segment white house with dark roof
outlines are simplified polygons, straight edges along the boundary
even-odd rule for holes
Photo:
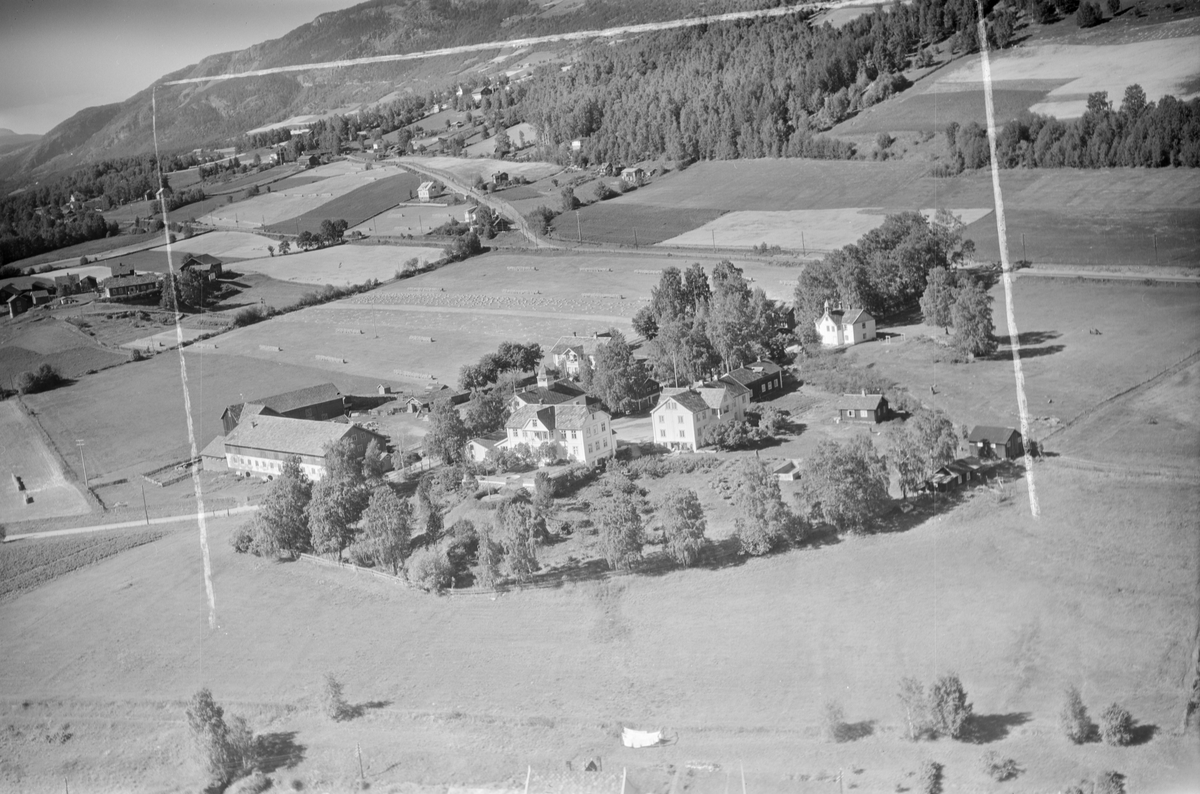
[[[570,381],[564,380],[553,380],[543,364],[539,369],[536,386],[523,389],[514,393],[509,402],[509,412],[514,412],[526,405],[588,404],[589,400],[585,391]]]
[[[299,456],[301,469],[313,482],[321,479],[326,472],[325,451],[327,446],[348,437],[361,452],[374,439],[386,445],[386,439],[356,425],[300,419],[260,414],[250,417],[244,416],[235,429],[225,437],[224,446],[227,465],[232,472],[243,472],[264,478],[279,474],[286,459],[292,456]]]
[[[498,445],[509,449],[523,443],[535,450],[543,444],[557,444],[562,458],[589,464],[601,458],[611,458],[615,453],[615,442],[610,415],[596,404],[570,404],[540,405],[532,404],[519,407],[505,423],[506,438]]]
[[[686,388],[665,388],[651,412],[652,434],[655,443],[673,449],[689,449],[693,451],[708,445],[708,435],[715,426],[728,422],[744,420],[749,407],[750,391],[736,382],[713,381]]]
[[[852,345],[876,339],[876,321],[864,309],[831,309],[826,301],[825,311],[821,318],[816,321],[816,329],[821,338],[822,344],[832,346]]]
[[[578,375],[580,363],[585,355],[594,368],[596,352],[610,341],[611,335],[607,333],[597,333],[590,336],[568,336],[560,337],[550,350],[548,354],[555,369],[564,374],[572,376]]]

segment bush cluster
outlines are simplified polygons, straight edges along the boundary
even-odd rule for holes
[[[18,390],[22,395],[42,392],[50,390],[62,384],[64,380],[55,368],[49,364],[41,364],[36,371],[28,371],[21,373],[17,380]]]

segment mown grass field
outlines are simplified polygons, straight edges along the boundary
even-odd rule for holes
[[[578,228],[575,213],[565,213],[555,218],[552,225],[554,237],[574,241],[581,235],[584,242],[597,242],[630,246],[656,244],[702,226],[722,214],[724,210],[709,208],[685,208],[624,202],[611,199],[603,202],[596,202],[578,210]]]
[[[63,578],[0,606],[0,638],[11,651],[0,677],[5,693],[32,701],[30,710],[5,716],[20,730],[51,718],[80,726],[64,746],[14,742],[9,764],[31,780],[55,780],[65,764],[92,790],[153,790],[195,772],[186,763],[182,702],[201,685],[285,750],[270,770],[281,783],[338,791],[357,777],[356,742],[373,789],[407,784],[512,782],[520,791],[528,764],[542,777],[595,755],[659,790],[684,763],[711,765],[688,776],[689,790],[716,794],[744,767],[749,791],[833,792],[838,768],[862,791],[892,791],[924,757],[945,764],[946,786],[972,791],[1052,791],[1106,767],[1122,771],[1131,790],[1184,791],[1200,767],[1194,742],[1175,735],[1195,618],[1194,504],[1176,487],[1057,469],[1052,462],[1041,468],[1043,517],[1033,521],[1018,488],[1008,504],[971,503],[905,532],[848,541],[727,567],[511,592],[501,597],[434,598],[366,578],[302,564],[272,564],[232,554],[226,539],[234,521],[210,521],[219,631],[207,630],[195,532],[181,532]],[[940,740],[915,746],[903,739],[895,682],[905,674],[927,679],[952,668],[960,674],[984,730],[984,745]],[[1151,728],[1148,743],[1124,749],[1068,743],[1056,727],[1061,691],[1077,683],[1093,715],[1115,699]],[[314,713],[317,685],[324,672],[334,670],[364,714],[348,723],[329,723]],[[818,739],[822,703],[839,698],[861,737],[841,745]],[[622,726],[666,729],[677,742],[651,752],[626,750],[616,736]],[[1015,783],[995,784],[978,767],[985,749],[1016,759],[1022,770]],[[100,758],[101,745],[123,749]]]
[[[45,584],[70,572],[95,563],[124,551],[159,539],[165,532],[159,529],[35,539],[19,540],[0,544],[0,601]]]
[[[393,207],[398,203],[415,198],[417,189],[422,180],[414,174],[405,172],[381,179],[337,197],[322,205],[294,218],[283,219],[266,227],[270,231],[284,233],[296,233],[296,229],[315,233],[319,232],[322,221],[344,219],[353,227]]]
[[[94,256],[105,255],[112,251],[143,243],[152,243],[157,239],[161,239],[161,233],[148,233],[139,235],[121,235],[93,240],[48,252],[6,264],[24,268],[44,264],[71,261],[74,265],[82,255],[90,259]]]

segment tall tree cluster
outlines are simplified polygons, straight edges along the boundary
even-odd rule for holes
[[[794,294],[797,326],[801,334],[815,334],[815,321],[822,316],[826,302],[846,308],[863,308],[877,317],[897,309],[917,299],[925,292],[930,273],[937,268],[949,269],[974,252],[973,241],[962,239],[963,223],[946,211],[939,210],[930,222],[919,212],[907,212],[889,215],[881,226],[869,231],[855,243],[846,246],[805,267],[798,278]]]
[[[718,371],[733,369],[760,358],[780,358],[787,341],[781,330],[783,317],[781,307],[767,297],[761,288],[751,286],[739,268],[726,260],[714,266],[711,283],[708,275],[699,263],[693,263],[685,273],[674,267],[663,270],[658,286],[653,289],[651,302],[634,317],[634,328],[648,340],[647,351],[651,374],[660,383],[685,384],[709,377]]]
[[[1169,94],[1156,102],[1149,102],[1141,85],[1133,84],[1127,87],[1119,107],[1115,107],[1104,90],[1088,95],[1086,111],[1078,118],[1066,120],[1027,111],[1005,124],[997,136],[997,164],[1003,168],[1200,167],[1200,97],[1182,101]],[[947,127],[946,135],[953,171],[985,167],[991,163],[986,128],[973,122],[959,128],[956,123]]]

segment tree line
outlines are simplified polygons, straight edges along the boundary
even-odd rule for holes
[[[1078,118],[1064,121],[1054,117],[1026,111],[1004,125],[997,135],[997,164],[1004,168],[1200,167],[1200,97],[1183,102],[1168,94],[1157,102],[1149,102],[1141,85],[1133,84],[1126,88],[1120,106],[1115,109],[1105,90],[1088,95],[1086,112]],[[991,161],[986,129],[975,121],[961,127],[952,121],[944,131],[950,162],[945,174],[989,166]]]

